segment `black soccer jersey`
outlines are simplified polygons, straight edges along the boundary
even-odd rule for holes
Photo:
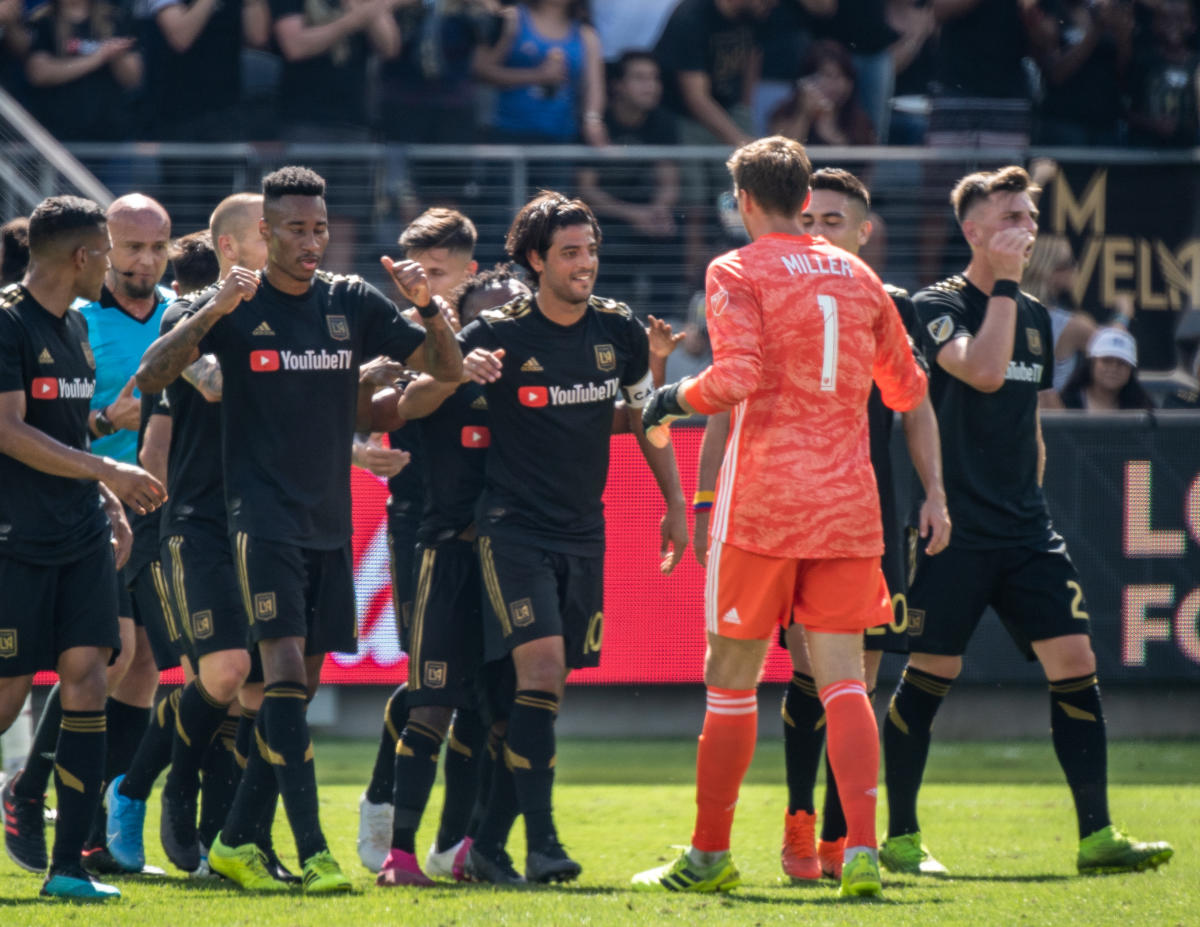
[[[191,530],[226,535],[227,527],[221,454],[221,402],[208,402],[202,394],[180,376],[163,391],[173,421],[168,460],[168,497],[162,508],[160,536],[167,537]],[[161,324],[161,332],[165,334],[194,313],[196,306],[211,297],[217,290],[213,287],[178,300],[167,309]]]
[[[124,568],[124,575],[133,579],[145,565],[159,559],[159,536],[162,512],[161,507],[145,515],[140,515],[127,506],[125,510],[133,535],[133,541],[130,557]],[[142,394],[139,427],[137,434],[136,449],[138,465],[141,466],[141,453],[150,419],[157,415],[169,415],[165,399],[162,393]]]
[[[87,324],[81,313],[70,308],[61,319],[48,311],[21,285],[13,284],[0,291],[0,392],[24,392],[26,402],[25,423],[63,444],[85,452],[90,447],[87,424],[90,401],[95,389],[95,362],[88,340]],[[0,555],[36,564],[53,565],[75,561],[111,531],[96,482],[55,476],[36,470],[9,456],[0,453]]]
[[[528,541],[544,548],[577,555],[597,555],[604,550],[603,492],[607,478],[613,405],[621,391],[639,391],[638,406],[648,385],[649,342],[645,331],[626,305],[593,296],[581,320],[566,327],[548,320],[531,297],[523,297],[484,314],[460,333],[464,354],[476,347],[505,350],[502,377],[485,388],[492,430],[479,521],[480,533]]]
[[[222,451],[229,530],[307,548],[334,549],[344,546],[351,536],[350,472],[360,361],[380,354],[404,361],[424,342],[425,330],[402,316],[394,303],[357,276],[339,276],[319,271],[307,293],[299,296],[282,293],[264,278],[255,296],[218,321],[199,345],[202,353],[214,353],[221,364],[223,380]]]
[[[1058,543],[1037,474],[1037,414],[1039,390],[1051,388],[1053,372],[1052,338],[1048,311],[1024,291],[1018,295],[1014,348],[1003,386],[993,394],[978,391],[945,371],[936,361],[939,350],[956,336],[977,334],[984,318],[989,297],[959,274],[915,294],[919,336],[931,369],[930,394],[939,422],[947,503],[953,522],[952,545],[973,550],[1024,545],[1046,550]]]
[[[392,448],[407,451],[411,456],[410,463],[387,481],[389,493],[387,509],[390,524],[406,521],[415,527],[421,519],[425,498],[422,471],[424,464],[424,452],[419,423],[411,422],[388,434],[389,444]]]
[[[457,536],[475,520],[475,510],[483,487],[486,452],[491,442],[487,401],[484,387],[469,382],[464,384],[430,415],[413,423],[420,428],[422,455],[419,471],[423,479],[425,504],[418,534],[419,542],[430,544]]]

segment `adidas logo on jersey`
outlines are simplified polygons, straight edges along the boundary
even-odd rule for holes
[[[44,348],[38,357],[38,365],[48,365],[54,363],[53,359],[47,348]]]
[[[722,617],[721,621],[728,624],[741,625],[742,623],[740,616],[737,611],[736,607],[729,609]]]
[[[267,322],[264,320],[250,333],[254,336],[274,336],[275,334]]]
[[[544,368],[540,364],[535,357],[530,357],[520,368],[521,372],[543,372]]]

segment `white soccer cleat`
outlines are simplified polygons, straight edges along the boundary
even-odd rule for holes
[[[460,881],[464,881],[468,879],[465,869],[465,862],[473,841],[470,837],[466,837],[440,853],[437,849],[436,841],[432,844],[426,857],[425,872],[431,878]]]
[[[373,803],[368,801],[365,792],[359,802],[359,827],[357,841],[357,848],[360,859],[365,868],[374,873],[379,873],[391,849],[391,843],[394,807],[391,803]]]

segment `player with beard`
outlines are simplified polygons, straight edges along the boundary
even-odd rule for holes
[[[159,506],[165,494],[160,483],[137,467],[88,453],[87,419],[97,376],[85,318],[70,305],[74,299],[95,300],[100,296],[111,248],[103,211],[95,203],[75,197],[56,197],[43,201],[32,214],[30,228],[31,262],[23,282],[0,290],[0,485],[0,521],[7,526],[0,544],[0,586],[6,591],[6,628],[0,630],[0,731],[8,729],[27,696],[36,670],[55,669],[59,675],[60,718],[52,755],[59,809],[54,850],[42,895],[89,900],[119,897],[119,890],[93,881],[80,865],[84,840],[99,802],[106,742],[106,665],[119,646],[115,559],[125,560],[131,540],[119,500],[143,514]],[[4,790],[6,833],[30,809],[41,817],[41,794],[32,801]]]
[[[670,573],[686,548],[686,515],[672,450],[647,443],[638,414],[651,390],[648,336],[627,305],[593,295],[600,240],[600,227],[586,204],[546,190],[523,207],[510,226],[505,248],[537,281],[536,293],[484,314],[461,333],[464,350],[483,349],[476,381],[485,383],[491,430],[484,489],[478,508],[478,544],[485,589],[485,659],[496,660],[512,654],[517,684],[502,753],[513,774],[516,806],[525,819],[527,850],[525,877],[534,882],[574,880],[582,869],[562,847],[553,821],[552,796],[556,754],[554,726],[569,668],[598,666],[603,636],[603,562],[605,535],[602,496],[607,476],[614,401],[623,392],[632,428],[668,505],[662,524],[662,572]],[[512,820],[493,804],[479,828],[467,859],[468,871],[488,882],[520,881],[503,846]]]
[[[147,351],[137,378],[142,389],[161,390],[204,352],[216,355],[223,378],[222,451],[226,501],[240,595],[264,668],[264,700],[255,727],[257,749],[252,750],[227,821],[209,851],[211,868],[246,888],[277,890],[283,887],[271,877],[256,841],[263,800],[275,778],[295,837],[306,891],[314,893],[345,891],[351,887],[329,850],[319,822],[315,769],[305,713],[326,652],[355,650],[357,631],[351,558],[350,456],[355,424],[360,360],[382,354],[447,381],[461,376],[461,355],[448,322],[428,295],[423,271],[416,263],[381,260],[403,295],[416,296],[421,326],[406,320],[393,303],[360,278],[317,272],[329,239],[324,180],[307,168],[286,167],[264,177],[261,231],[269,246],[263,274],[235,266],[216,292]]]

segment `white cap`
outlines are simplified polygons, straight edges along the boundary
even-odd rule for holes
[[[1126,331],[1120,328],[1112,327],[1104,327],[1097,330],[1089,340],[1087,348],[1087,357],[1092,358],[1103,357],[1116,358],[1124,361],[1133,367],[1137,367],[1137,348],[1135,339]]]

